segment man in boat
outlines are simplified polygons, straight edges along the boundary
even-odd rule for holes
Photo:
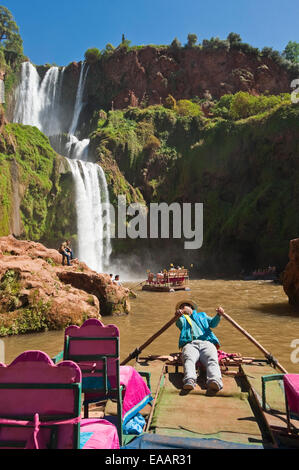
[[[176,314],[178,318],[176,325],[181,331],[179,341],[179,347],[182,348],[182,358],[184,369],[183,390],[193,390],[196,385],[197,376],[196,369],[196,364],[199,360],[206,369],[207,377],[207,389],[208,393],[213,393],[217,392],[223,388],[221,372],[219,365],[217,350],[219,347],[219,340],[211,330],[211,328],[215,328],[219,324],[221,316],[224,311],[221,306],[216,309],[216,315],[212,318],[207,315],[203,312],[197,312],[197,305],[192,301],[181,302],[177,305]]]

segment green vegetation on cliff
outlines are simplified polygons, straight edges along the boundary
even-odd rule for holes
[[[47,330],[50,325],[47,319],[47,312],[49,309],[50,305],[34,298],[30,306],[22,293],[19,278],[20,277],[18,272],[13,270],[8,270],[2,278],[0,284],[0,299],[1,307],[0,318],[1,322],[0,329],[0,337],[9,335],[26,333],[36,331],[42,331]],[[17,310],[17,314],[14,312]]]
[[[289,41],[282,54],[278,51],[270,47],[265,47],[261,49],[254,47],[247,43],[243,42],[239,34],[235,33],[230,33],[225,40],[218,37],[212,37],[209,39],[203,39],[201,43],[197,43],[198,39],[196,33],[189,33],[187,37],[187,41],[184,47],[176,37],[170,45],[159,45],[155,44],[139,45],[131,45],[131,41],[125,39],[123,34],[122,42],[116,47],[109,43],[106,46],[101,52],[96,48],[90,48],[84,53],[87,60],[91,58],[90,64],[101,60],[105,60],[114,53],[121,51],[129,52],[147,47],[151,47],[157,49],[168,49],[177,51],[184,48],[195,48],[205,50],[214,50],[221,49],[228,52],[235,50],[260,58],[269,58],[286,69],[295,73],[299,71],[298,60],[298,52],[299,44],[294,41]]]
[[[98,128],[92,135],[92,142],[101,156],[113,157],[129,182],[140,190],[147,202],[204,202],[204,246],[195,256],[198,260],[217,258],[219,269],[232,270],[236,267],[250,267],[272,263],[283,267],[287,260],[289,239],[297,236],[299,231],[299,221],[296,215],[299,202],[298,181],[299,177],[298,148],[299,106],[291,103],[289,95],[255,97],[243,92],[233,95],[227,95],[209,106],[207,117],[200,112],[180,114],[176,102],[171,109],[160,106],[151,106],[145,109],[131,108],[121,111],[109,112],[107,118],[99,119]]]
[[[58,238],[63,238],[70,234],[71,230],[76,231],[74,209],[72,204],[73,192],[72,180],[64,159],[56,154],[50,145],[48,138],[36,128],[19,124],[6,124],[0,136],[0,236],[7,235],[13,231],[20,232],[15,234],[31,240],[45,240],[51,243]]]

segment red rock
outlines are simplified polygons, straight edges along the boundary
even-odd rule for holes
[[[298,239],[294,239],[290,241],[289,259],[289,263],[287,265],[283,274],[283,287],[285,292],[289,298],[289,304],[299,307],[299,237]]]
[[[129,313],[130,309],[127,290],[122,287],[113,284],[109,276],[105,274],[99,274],[91,270],[83,263],[73,260],[73,266],[61,266],[61,256],[58,251],[47,248],[41,244],[29,241],[20,241],[11,236],[0,238],[0,332],[2,327],[12,330],[24,313],[24,309],[36,311],[42,311],[46,319],[47,327],[51,329],[60,329],[72,324],[80,324],[87,318],[101,318],[100,311],[103,315]],[[6,288],[3,283],[8,271],[12,271],[14,275],[14,289]]]
[[[97,85],[97,94],[105,94],[105,88],[109,83],[109,89],[118,90],[112,98],[114,109],[125,108],[130,105],[130,93],[134,98],[132,106],[142,106],[143,97],[147,96],[147,105],[161,104],[170,93],[176,100],[193,98],[197,96],[203,99],[205,90],[209,89],[214,99],[218,99],[225,93],[235,93],[241,90],[254,94],[262,94],[267,91],[271,94],[278,94],[284,92],[289,92],[291,79],[289,72],[271,59],[266,57],[258,57],[253,54],[245,54],[239,50],[227,51],[223,49],[216,49],[182,48],[175,53],[169,48],[156,48],[148,46],[140,49],[127,52],[123,50],[115,51],[109,59],[101,61],[101,75],[104,79],[100,79]],[[95,86],[95,82],[92,78],[93,70],[91,69],[89,73],[91,77],[87,86]]]

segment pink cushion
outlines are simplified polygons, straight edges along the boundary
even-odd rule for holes
[[[291,412],[295,413],[299,415],[299,374],[285,374],[283,380],[289,408]]]
[[[119,440],[116,427],[114,425],[103,419],[82,419],[80,428],[81,438],[86,438],[82,440],[85,441],[81,448],[86,449],[119,449]]]

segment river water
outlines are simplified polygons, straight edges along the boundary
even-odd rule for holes
[[[102,321],[106,324],[112,323],[117,324],[120,330],[121,359],[123,359],[138,346],[142,344],[159,329],[173,316],[177,302],[184,299],[192,299],[196,301],[201,311],[205,311],[208,315],[213,316],[217,306],[222,305],[226,312],[262,344],[268,351],[272,353],[289,372],[299,373],[299,363],[292,362],[291,353],[295,350],[290,346],[293,340],[298,339],[299,349],[299,313],[290,307],[282,286],[265,281],[190,280],[191,292],[159,293],[141,291],[139,286],[135,289],[136,283],[126,283],[138,294],[137,298],[131,300],[132,311],[130,315],[119,317],[104,317]],[[63,331],[54,332],[47,332],[4,338],[5,348],[5,360],[7,364],[23,351],[31,349],[40,349],[53,356],[63,349]],[[227,352],[241,352],[244,356],[263,357],[262,353],[228,322],[223,317],[215,332],[221,343],[221,348]],[[168,354],[178,351],[179,330],[173,325],[149,346],[144,350],[143,354]],[[299,358],[299,350],[295,358]]]

